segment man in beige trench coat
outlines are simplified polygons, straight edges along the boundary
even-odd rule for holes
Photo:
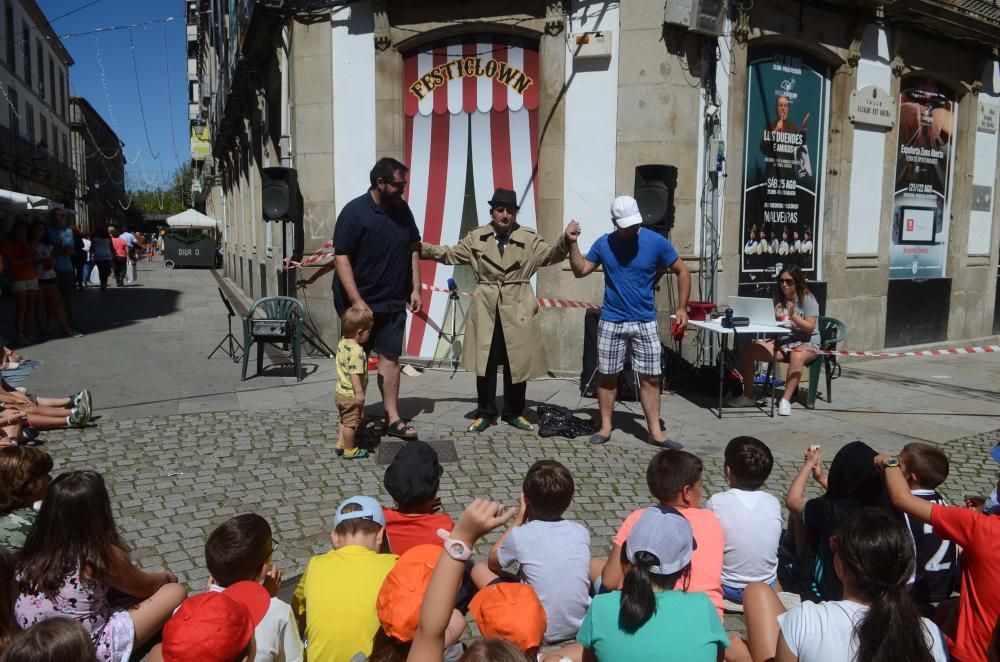
[[[447,264],[471,266],[477,281],[466,326],[462,366],[477,375],[478,408],[474,420],[467,430],[479,432],[497,422],[496,381],[497,365],[505,365],[503,421],[523,430],[533,430],[532,426],[524,416],[527,380],[544,375],[548,369],[537,315],[540,309],[529,279],[542,267],[559,263],[567,257],[569,248],[567,235],[563,235],[555,246],[551,246],[532,229],[519,226],[516,221],[518,208],[515,191],[498,188],[489,202],[491,222],[471,231],[455,246],[436,246],[421,242],[420,257]]]

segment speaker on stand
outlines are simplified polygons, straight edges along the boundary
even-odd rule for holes
[[[635,171],[634,196],[643,218],[642,226],[668,236],[674,225],[675,217],[674,196],[678,178],[678,170],[675,166],[659,164],[637,165]],[[672,290],[668,289],[668,298],[672,298]],[[656,289],[661,289],[657,280]],[[669,307],[674,308],[672,300]],[[661,391],[663,382],[661,372]]]
[[[278,166],[261,168],[261,193],[263,220],[269,222],[292,223],[293,238],[293,254],[289,256],[287,226],[281,225],[282,249],[282,259],[288,258],[297,261],[301,261],[301,254],[297,258],[294,252],[294,246],[299,243],[297,239],[301,234],[301,219],[297,178],[297,171],[292,168]],[[279,275],[279,295],[294,295],[295,274],[290,270],[283,269]]]

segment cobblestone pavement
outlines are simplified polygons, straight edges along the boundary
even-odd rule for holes
[[[376,464],[374,453],[368,460],[347,462],[334,456],[335,428],[330,413],[320,410],[221,412],[157,418],[101,421],[99,427],[50,435],[48,445],[56,460],[56,471],[85,467],[103,472],[109,483],[118,524],[135,558],[145,568],[168,567],[193,589],[200,589],[206,578],[202,544],[213,526],[238,513],[255,511],[270,520],[277,541],[276,560],[290,579],[298,575],[311,555],[329,549],[329,521],[339,500],[357,493],[373,495],[390,504],[381,482],[384,466]],[[592,534],[594,555],[606,555],[615,528],[630,511],[649,502],[644,476],[646,464],[656,450],[650,447],[610,453],[581,439],[542,438],[504,426],[477,435],[462,431],[438,435],[453,442],[460,461],[446,463],[440,494],[447,512],[455,517],[474,496],[485,496],[516,505],[522,477],[532,462],[546,456],[566,464],[576,479],[576,495],[567,517],[586,523]],[[952,461],[952,473],[942,490],[952,501],[960,501],[963,494],[986,494],[996,482],[998,467],[988,458],[989,447],[1000,440],[1000,430],[948,442],[946,449]],[[705,457],[705,498],[725,488],[720,453]],[[787,488],[799,465],[779,458],[766,489],[780,495]]]
[[[284,595],[292,588],[310,556],[329,549],[329,522],[339,500],[357,493],[373,495],[388,504],[376,458],[347,462],[333,455],[337,418],[330,411],[335,368],[329,359],[307,358],[307,379],[297,382],[288,369],[267,367],[263,375],[240,382],[238,366],[219,356],[205,360],[227,328],[215,286],[228,286],[210,272],[185,269],[163,271],[157,264],[141,266],[141,283],[132,287],[80,292],[76,310],[86,338],[49,340],[21,351],[45,363],[25,383],[32,391],[56,395],[89,386],[101,420],[85,431],[64,431],[44,435],[57,470],[94,468],[107,476],[118,524],[135,560],[146,569],[170,568],[195,592],[206,582],[202,544],[213,527],[237,513],[256,512],[270,520],[278,543],[274,560],[285,570]],[[721,462],[726,439],[751,433],[773,448],[777,464],[767,488],[780,496],[796,473],[804,446],[821,443],[829,459],[843,443],[859,438],[892,453],[914,439],[940,443],[952,460],[952,475],[942,491],[956,503],[964,493],[985,495],[996,481],[999,468],[986,453],[1000,438],[1000,357],[982,355],[919,360],[844,362],[844,379],[835,382],[833,403],[819,401],[814,411],[795,405],[793,417],[770,419],[757,410],[729,411],[719,420],[706,408],[713,400],[673,394],[664,399],[663,415],[670,431],[705,461],[705,497],[725,488]],[[453,443],[458,461],[446,462],[440,493],[447,512],[455,518],[474,496],[488,496],[514,506],[525,471],[535,459],[554,458],[569,466],[577,481],[576,496],[568,515],[591,529],[594,555],[606,555],[615,528],[630,511],[650,502],[644,479],[646,465],[656,450],[637,441],[645,433],[637,403],[623,405],[616,413],[614,439],[602,448],[588,445],[585,439],[542,438],[502,425],[477,434],[463,432],[475,403],[473,377],[463,372],[430,371],[402,382],[401,407],[427,439]],[[542,402],[564,405],[583,416],[596,414],[595,401],[580,397],[574,379],[546,379],[534,381],[527,391],[531,408]],[[0,309],[0,326],[11,327],[12,306]],[[369,391],[370,413],[380,409],[373,379]],[[236,305],[248,305],[230,291]]]

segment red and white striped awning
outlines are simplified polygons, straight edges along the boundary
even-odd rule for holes
[[[404,58],[404,109],[407,116],[451,113],[449,114],[527,109],[536,110],[539,98],[539,64],[537,47],[525,47],[525,42],[519,38],[494,35],[471,35],[431,44]]]
[[[480,213],[480,222],[485,222],[488,202],[496,187],[515,190],[520,207],[518,222],[528,228],[537,226],[538,93],[539,81],[537,44],[501,35],[476,34],[431,44],[404,57],[404,159],[410,168],[407,198],[423,240],[433,244],[455,245],[462,237],[463,213],[468,203]],[[425,294],[425,310],[408,318],[405,355],[434,358],[440,348],[439,333],[447,305],[447,280],[455,270],[426,260],[420,264],[422,284],[430,288]],[[470,204],[467,179],[472,183]]]

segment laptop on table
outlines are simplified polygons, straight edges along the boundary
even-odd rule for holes
[[[733,311],[733,317],[746,317],[751,325],[780,326],[785,324],[778,321],[775,314],[775,305],[772,299],[768,298],[734,296],[729,298],[729,304]]]

